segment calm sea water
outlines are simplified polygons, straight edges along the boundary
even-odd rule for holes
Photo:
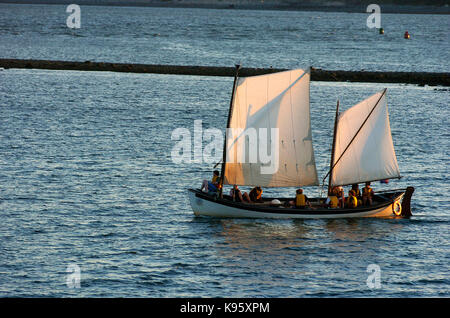
[[[76,30],[66,27],[66,5],[16,5],[0,4],[0,57],[23,58],[136,63],[228,66],[240,62],[249,67],[274,67],[293,68],[301,64],[323,69],[449,72],[450,48],[450,16],[444,15],[381,14],[381,25],[385,31],[385,35],[379,35],[377,29],[369,29],[366,24],[369,14],[321,12],[229,10],[154,8],[81,6],[81,28]],[[412,35],[410,40],[404,40],[403,35],[406,30]]]
[[[382,84],[311,82],[311,102],[313,138],[320,177],[327,170],[336,98],[346,108],[387,86],[392,134],[403,179],[384,185],[374,183],[375,189],[397,188],[411,185],[416,188],[412,203],[414,217],[409,219],[277,220],[195,219],[189,205],[186,188],[200,185],[202,179],[210,177],[211,164],[173,164],[171,131],[182,126],[193,132],[194,120],[202,119],[204,127],[225,128],[232,78],[31,70],[0,70],[0,210],[2,217],[0,228],[0,296],[101,297],[387,297],[450,297],[449,203],[446,195],[449,191],[449,92],[440,88]],[[230,65],[238,57],[249,66],[295,67],[302,63],[326,67],[448,71],[446,42],[440,39],[447,17],[427,16],[388,15],[394,19],[386,37],[382,39],[358,24],[366,16],[357,14],[133,8],[82,8],[82,30],[70,31],[65,28],[65,6],[5,6],[0,7],[0,57],[37,58],[185,64]],[[393,33],[403,31],[412,18],[416,19],[408,32],[422,24],[433,34],[419,33],[402,49]],[[81,271],[80,288],[71,289],[66,285],[68,265],[78,265]],[[370,289],[367,284],[369,264],[379,265],[382,288]],[[310,29],[301,19],[313,20],[318,16],[328,24]],[[368,38],[376,48],[367,56],[368,44],[362,38]],[[265,193],[291,195],[292,188]],[[306,188],[307,195],[317,195],[319,188]],[[358,25],[352,38],[348,25]],[[432,48],[421,54],[425,42]]]

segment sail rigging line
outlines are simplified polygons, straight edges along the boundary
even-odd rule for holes
[[[364,126],[369,118],[372,114],[375,109],[378,105],[380,101],[385,94],[387,90],[386,88],[385,88],[382,93],[378,100],[365,119],[361,125],[358,130],[348,144],[340,156],[332,166],[328,172],[323,179],[324,181],[328,175],[329,176],[332,171],[337,164],[346,152],[350,146]]]
[[[241,66],[240,64],[236,64],[235,67],[235,74],[232,93],[231,97],[229,110],[227,122],[227,129],[225,133],[223,150],[223,154],[221,172],[220,182],[219,197],[222,197],[223,193],[223,188],[225,173],[226,158],[227,154],[226,152],[227,144],[227,132],[230,126],[231,122],[231,117],[233,109],[234,101],[234,97],[236,90],[237,81],[239,73]]]
[[[215,164],[213,168],[214,169],[220,164],[222,163],[222,160],[221,160]]]

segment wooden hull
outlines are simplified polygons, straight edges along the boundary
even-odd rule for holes
[[[401,191],[385,192],[384,197],[389,197],[382,202],[369,207],[365,207],[336,209],[323,208],[309,209],[300,209],[278,206],[278,207],[262,204],[250,204],[233,202],[227,198],[223,199],[216,199],[198,190],[189,189],[189,200],[195,216],[205,216],[225,218],[261,218],[284,219],[312,219],[325,218],[329,219],[336,218],[384,217],[390,217],[395,216],[394,211],[401,205],[405,192]]]

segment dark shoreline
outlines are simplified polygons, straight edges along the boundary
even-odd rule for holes
[[[75,2],[80,6],[107,6],[130,7],[148,7],[171,8],[187,8],[212,9],[260,10],[293,11],[320,12],[336,12],[359,13],[367,13],[366,10],[368,3],[350,4],[343,1],[339,4],[330,5],[328,2],[312,4],[308,2],[292,3],[286,3],[273,1],[254,3],[242,3],[226,1],[197,2],[193,3],[189,1],[148,1],[146,2],[137,0],[133,1],[113,0],[98,1],[92,0],[79,0]],[[380,3],[381,13],[404,14],[450,14],[450,6],[415,4],[402,4]],[[27,4],[66,5],[74,3],[72,0],[0,0],[0,3],[19,4]]]
[[[66,61],[34,60],[6,59],[2,58],[0,61],[0,67],[6,69],[14,68],[25,69],[71,70],[86,71],[107,71],[116,72],[139,73],[169,74],[180,75],[213,76],[234,76],[234,67],[206,66],[159,65],[147,64],[112,63],[84,61],[86,62]],[[311,81],[355,82],[400,83],[435,86],[450,86],[450,73],[430,73],[408,72],[384,72],[362,71],[325,70],[319,69],[311,68]],[[250,76],[266,74],[285,70],[286,69],[266,68],[242,68],[240,72],[241,76]]]

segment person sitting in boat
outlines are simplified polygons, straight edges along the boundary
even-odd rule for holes
[[[359,189],[358,184],[353,184],[352,187],[352,189],[355,193],[355,195],[358,201],[358,206],[362,205],[362,198],[361,193]]]
[[[358,184],[353,184],[352,187],[352,189],[355,193],[355,195],[357,198],[361,196],[361,195]]]
[[[333,188],[329,194],[325,203],[325,207],[331,208],[334,209],[339,207],[339,200],[337,194],[337,188]]]
[[[263,191],[260,186],[256,186],[250,191],[249,196],[250,200],[253,202],[258,202],[262,203],[263,202],[262,195]]]
[[[307,207],[310,207],[310,203],[308,197],[304,194],[303,193],[303,189],[299,188],[301,189],[296,190],[296,197],[294,203],[293,201],[293,205],[297,208],[303,209]]]
[[[344,208],[345,202],[344,190],[343,187],[339,186],[334,189],[334,193],[335,192],[338,199],[338,207],[340,208]]]
[[[372,188],[370,186],[370,182],[366,182],[362,192],[362,199],[363,205],[372,205],[372,201],[374,193]]]
[[[230,191],[230,196],[231,196],[233,201],[244,202],[252,203],[249,196],[247,192],[241,193],[241,192],[237,185],[234,185],[232,189]]]
[[[349,195],[347,199],[347,207],[350,208],[356,208],[358,206],[358,202],[356,196],[355,197],[355,192],[354,190],[350,190],[349,193]]]
[[[204,179],[200,190],[203,192],[210,194],[215,194],[220,188],[220,173],[217,169],[213,172],[213,176],[211,181],[205,180]]]

